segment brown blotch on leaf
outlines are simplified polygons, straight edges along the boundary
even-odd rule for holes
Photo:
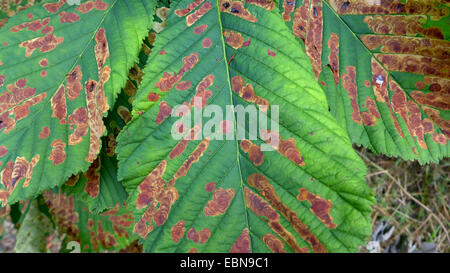
[[[310,5],[310,0],[303,0],[302,5],[294,11],[293,22],[292,30],[294,35],[304,41],[306,40],[306,36],[307,26],[309,15],[308,16]]]
[[[161,124],[167,117],[169,117],[172,111],[172,108],[166,103],[168,102],[162,101],[159,106],[159,110],[156,118],[156,122],[157,124]]]
[[[282,17],[284,21],[291,21],[291,17],[290,14],[294,11],[296,2],[295,0],[284,0],[283,3],[283,12]],[[272,3],[274,3],[270,0],[267,1],[269,1]],[[273,7],[272,8],[273,10]]]
[[[387,15],[381,16],[378,15],[374,16],[367,16],[364,20],[365,23],[367,23],[369,28],[376,34],[392,34],[402,36],[416,36],[418,33],[426,37],[440,39],[445,39],[442,30],[438,27],[434,27],[424,28],[422,21],[426,21],[427,17],[424,15]]]
[[[50,13],[54,13],[58,12],[58,11],[66,2],[66,0],[58,0],[58,2],[52,3],[47,3],[43,5],[46,10]]]
[[[235,193],[234,189],[229,189],[217,188],[213,194],[213,199],[208,202],[203,211],[206,217],[207,216],[217,216],[221,214],[225,214],[225,213],[234,197]]]
[[[97,157],[94,161],[90,166],[88,170],[84,175],[84,176],[87,180],[84,190],[91,198],[95,198],[98,196],[100,188],[100,174],[101,162],[100,157]]]
[[[258,21],[256,17],[251,14],[244,6],[242,2],[238,1],[225,0],[221,0],[220,3],[220,11],[228,13],[241,18],[250,22],[256,23]]]
[[[75,100],[79,96],[82,89],[82,85],[81,82],[82,78],[82,74],[80,65],[77,65],[67,76],[67,81],[66,86],[67,96],[71,101]]]
[[[243,139],[240,144],[241,149],[246,153],[248,153],[249,157],[249,160],[256,166],[257,166],[261,165],[264,161],[264,154],[261,149],[261,147],[253,143],[249,140],[245,139]]]
[[[209,11],[212,7],[211,3],[210,2],[206,2],[202,4],[199,9],[198,9],[194,12],[186,16],[186,24],[188,27],[191,26]]]
[[[240,235],[236,240],[232,246],[230,253],[251,253],[251,247],[250,243],[249,230],[246,228],[245,228]]]
[[[176,86],[176,89],[180,91],[185,91],[189,89],[192,85],[191,81],[183,81],[179,82]]]
[[[168,157],[172,160],[180,155],[184,152],[187,147],[187,146],[191,140],[196,140],[200,134],[201,132],[201,125],[199,124],[191,128],[190,130],[184,137],[171,151]]]
[[[207,29],[207,25],[206,24],[202,24],[204,25],[201,25],[197,27],[194,28],[194,34],[198,35],[205,31]]]
[[[329,56],[328,55],[329,64],[333,74],[335,83],[336,85],[339,84],[339,38],[337,34],[335,33],[331,33],[328,42],[328,46],[331,50]]]
[[[171,235],[174,242],[176,243],[184,236],[185,230],[185,226],[186,224],[184,220],[179,220],[171,229]]]
[[[138,189],[139,193],[136,202],[136,208],[141,209],[147,206],[154,201],[155,198],[162,192],[165,182],[162,178],[166,169],[167,161],[163,160],[152,172],[148,174],[144,180],[139,184]]]
[[[18,46],[25,48],[25,55],[26,57],[30,57],[36,49],[40,48],[40,52],[44,53],[49,52],[53,50],[60,44],[64,41],[64,37],[57,37],[52,33],[51,33],[44,36],[21,42]]]
[[[350,98],[352,109],[353,109],[352,118],[353,121],[359,124],[362,124],[362,121],[359,106],[357,99],[358,98],[356,80],[356,70],[354,66],[346,66],[347,74],[343,73],[342,74],[342,84],[344,88],[345,89],[346,89],[348,94]]]
[[[297,213],[281,202],[280,197],[276,193],[273,187],[265,176],[258,173],[248,176],[248,181],[250,186],[259,190],[261,195],[278,211],[289,221],[294,229],[302,238],[304,240],[310,244],[311,248],[314,252],[326,252],[325,247],[309,229],[298,217]],[[271,227],[283,238],[287,238],[285,240],[292,248],[296,248],[298,252],[304,252],[305,249],[299,248],[297,244],[292,241],[292,236],[286,231],[281,230],[282,227],[278,220],[273,219]]]
[[[267,54],[272,57],[275,57],[276,55],[276,53],[275,52],[270,50],[271,49],[267,49]]]
[[[324,223],[328,228],[332,229],[337,227],[337,225],[333,223],[333,219],[330,214],[332,208],[332,204],[330,200],[326,200],[319,196],[320,195],[313,194],[305,188],[301,188],[299,194],[296,198],[300,201],[308,201],[311,205],[310,209],[312,213],[316,215],[322,223]]]
[[[212,43],[212,40],[209,38],[205,38],[202,43],[202,45],[204,48],[208,48],[211,47]]]
[[[155,87],[160,89],[161,92],[166,92],[170,90],[175,84],[181,80],[185,72],[189,71],[190,70],[199,62],[198,53],[193,53],[183,58],[183,66],[178,73],[174,72],[174,76],[169,73],[165,72],[163,76],[159,81],[155,83]]]
[[[309,10],[309,19],[306,28],[308,32],[306,36],[305,45],[306,51],[308,56],[311,61],[313,67],[313,71],[316,79],[317,80],[322,69],[321,70],[322,63],[321,63],[323,31],[322,12],[322,0],[312,0]]]
[[[57,118],[59,120],[59,124],[65,124],[67,123],[66,119],[67,113],[67,109],[65,93],[65,89],[64,85],[60,85],[57,92],[54,95],[51,99],[51,108],[53,112],[51,117]]]
[[[75,130],[69,135],[68,144],[71,145],[76,145],[80,143],[83,139],[83,137],[88,134],[87,133],[89,128],[88,119],[88,114],[86,108],[78,108],[73,111],[75,112],[69,116],[68,121],[69,125],[74,126],[76,126]]]
[[[65,148],[66,144],[61,140],[59,139],[52,141],[51,147],[53,148],[51,153],[48,159],[52,161],[53,161],[53,165],[55,166],[64,162],[66,158]]]
[[[304,159],[300,151],[297,147],[296,141],[292,137],[287,140],[282,140],[278,132],[261,129],[260,133],[264,140],[266,138],[266,143],[270,144],[276,150],[285,157],[299,166],[304,167],[305,163]]]
[[[240,97],[249,102],[254,103],[260,106],[260,110],[264,112],[266,111],[269,105],[269,102],[265,99],[255,94],[253,87],[250,83],[247,83],[244,87],[244,79],[240,76],[239,75],[232,78],[232,88],[234,92],[238,93]]]
[[[238,49],[243,46],[244,40],[244,39],[241,34],[241,33],[228,30],[225,30],[224,33],[225,41],[233,48],[237,50]]]
[[[76,185],[79,180],[79,174],[75,175],[72,175],[64,184],[67,186],[72,187]]]
[[[182,9],[178,9],[174,12],[177,16],[182,17],[187,15],[188,14],[201,4],[204,0],[194,0],[193,2],[189,4],[186,8]]]
[[[153,92],[149,92],[148,96],[147,97],[148,101],[155,101],[159,100],[160,97],[159,94]]]
[[[0,145],[0,157],[1,157],[5,156],[8,152],[8,150],[5,145]]]
[[[213,191],[215,187],[215,182],[210,182],[206,184],[205,187],[205,191],[208,192],[213,192]]]
[[[131,113],[127,107],[120,105],[117,109],[117,113],[121,118],[124,122],[124,123],[128,123],[132,118],[132,117]]]
[[[74,12],[67,12],[63,11],[59,13],[60,18],[60,22],[63,23],[73,23],[80,20],[80,17]]]
[[[286,251],[284,248],[284,242],[270,232],[262,237],[262,240],[273,253],[286,253]]]
[[[40,139],[45,139],[49,137],[50,133],[50,128],[46,126],[42,128],[40,133],[39,136]]]
[[[12,32],[18,32],[23,30],[26,29],[29,31],[31,31],[35,32],[42,29],[44,27],[50,22],[50,18],[47,17],[47,18],[40,20],[39,19],[31,22],[27,22],[11,27],[10,30]]]

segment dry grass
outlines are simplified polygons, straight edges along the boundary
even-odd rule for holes
[[[368,168],[367,183],[375,192],[377,201],[372,214],[372,222],[374,229],[381,221],[386,221],[390,226],[394,226],[395,230],[390,240],[381,246],[385,248],[394,241],[400,241],[399,251],[407,251],[407,244],[416,244],[419,249],[425,243],[431,243],[435,244],[439,252],[450,252],[450,239],[449,235],[450,225],[450,194],[449,189],[450,159],[444,159],[438,164],[429,164],[421,166],[417,161],[411,162],[395,158],[391,158],[381,155],[377,156],[363,148],[356,148],[357,152],[364,160]]]

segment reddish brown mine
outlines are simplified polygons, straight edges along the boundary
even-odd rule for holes
[[[445,39],[442,30],[438,27],[434,27],[424,28],[422,21],[426,21],[427,17],[424,15],[387,15],[381,16],[377,15],[375,16],[369,16],[365,17],[364,22],[367,23],[369,28],[376,34],[392,34],[402,36],[410,36],[415,37],[418,33],[426,37],[440,39]]]
[[[199,9],[198,9],[194,12],[186,16],[186,24],[188,27],[193,25],[196,22],[209,11],[212,7],[211,3],[210,2],[206,2],[202,4]]]
[[[283,3],[283,12],[282,17],[284,21],[291,21],[291,19],[290,14],[294,11],[296,2],[295,0],[284,0]],[[270,1],[270,2],[274,3],[271,1]]]
[[[162,191],[166,182],[162,178],[166,169],[167,161],[163,160],[152,172],[148,174],[138,187],[139,194],[138,194],[136,202],[136,208],[139,210],[149,205]]]
[[[329,228],[332,229],[337,227],[337,225],[333,223],[333,219],[330,214],[332,208],[332,204],[330,200],[326,200],[318,195],[313,194],[305,188],[301,188],[297,197],[298,201],[308,201],[311,205],[310,209],[312,213],[316,215],[320,220],[323,223]]]
[[[159,100],[160,97],[159,94],[158,94],[154,92],[149,92],[149,93],[147,97],[148,101],[154,101],[152,102]]]
[[[205,191],[208,192],[213,192],[215,187],[215,182],[210,182],[206,184],[205,187]]]
[[[187,15],[188,14],[201,4],[204,0],[194,0],[193,2],[189,4],[186,8],[182,9],[178,9],[174,12],[177,16],[182,17]]]
[[[87,180],[84,190],[91,198],[95,198],[98,196],[100,188],[100,170],[101,164],[100,157],[97,157],[91,165],[88,170],[84,175]]]
[[[244,87],[244,79],[240,76],[239,75],[232,78],[232,88],[234,92],[238,93],[240,97],[249,102],[256,103],[259,107],[260,105],[260,110],[265,110],[266,112],[268,105],[269,107],[269,102],[265,99],[259,96],[255,95],[255,93],[253,87],[250,83],[247,83]]]
[[[228,30],[225,30],[224,33],[225,41],[233,48],[237,50],[238,49],[243,46],[244,40],[244,39],[241,34],[241,33]]]
[[[426,38],[418,37],[389,36],[378,35],[362,35],[361,39],[368,49],[373,50],[379,49],[382,53],[407,54],[414,55],[420,55],[450,61],[450,54],[448,50],[450,43],[449,41]]]
[[[59,89],[58,90],[51,99],[51,108],[53,112],[51,117],[57,118],[58,119],[60,124],[65,124],[67,123],[66,118],[67,114],[67,110],[65,94],[65,90],[64,85],[60,85]]]
[[[375,1],[357,0],[350,1],[346,0],[329,0],[330,5],[340,14],[411,14],[409,15],[418,14],[426,14],[436,19],[448,15],[448,10],[444,5],[440,8],[439,2],[431,1],[414,1],[392,0],[379,0]]]
[[[94,3],[92,1],[89,1],[82,3],[75,9],[79,12],[83,14],[85,14],[93,10],[94,6]]]
[[[276,53],[275,52],[270,50],[271,49],[267,49],[267,54],[272,57],[275,57],[276,55]]]
[[[18,46],[25,48],[25,55],[26,57],[30,57],[36,49],[40,48],[40,52],[44,53],[49,52],[55,49],[60,44],[64,41],[64,37],[57,37],[52,33],[51,33],[44,36],[21,42]]]
[[[427,149],[427,146],[424,140],[424,131],[422,123],[422,119],[421,117],[422,115],[419,106],[413,101],[408,99],[407,106],[409,113],[409,129],[411,133],[411,136],[416,137],[417,137],[417,141],[422,149]]]
[[[66,2],[66,0],[59,0],[58,2],[54,3],[47,3],[43,5],[46,10],[50,13],[54,13],[58,12],[58,11]]]
[[[198,35],[202,33],[207,29],[207,25],[206,24],[202,24],[204,25],[201,25],[197,27],[194,28],[194,34]]]
[[[68,144],[71,145],[76,145],[82,142],[83,138],[87,133],[89,128],[88,121],[88,114],[86,109],[84,108],[78,108],[74,110],[74,113],[69,116],[68,121],[69,125],[74,126],[75,130],[69,136]]]
[[[350,102],[352,106],[353,111],[352,116],[352,120],[358,124],[362,124],[361,113],[360,115],[358,100],[358,88],[356,85],[356,70],[354,66],[346,66],[347,72],[349,74],[342,73],[342,85],[347,92],[349,97],[350,97]]]
[[[67,80],[66,89],[68,98],[73,101],[74,100],[79,96],[82,89],[82,83],[81,85],[82,76],[81,67],[78,65],[69,73],[66,80]]]
[[[261,7],[269,11],[273,10],[275,7],[275,3],[271,0],[243,0],[247,3]],[[294,4],[295,2],[295,0],[294,0]],[[294,5],[295,7],[295,4]]]
[[[308,20],[308,16],[310,5],[310,1],[308,0],[303,0],[303,2],[301,6],[295,10],[293,18],[293,23],[292,30],[294,35],[304,41],[305,41],[306,37],[307,24]]]
[[[221,0],[220,3],[220,8],[221,12],[225,12],[241,18],[250,22],[256,23],[257,22],[257,18],[250,13],[244,6],[242,2],[238,1],[225,0]]]
[[[50,133],[50,128],[46,126],[42,128],[40,133],[39,136],[40,139],[45,139],[49,137]]]
[[[172,160],[177,157],[179,156],[186,150],[187,146],[191,140],[196,140],[201,132],[201,125],[199,124],[190,129],[189,133],[185,135],[185,136],[172,150],[169,155],[169,158]]]
[[[190,104],[191,109],[194,106],[199,109],[206,106],[207,102],[207,101],[212,95],[212,91],[208,89],[207,88],[213,85],[215,76],[211,74],[204,77],[197,86],[196,88],[196,92],[195,96],[191,99]],[[202,102],[202,104],[200,105],[196,105],[195,103],[195,99],[199,99],[200,98]]]
[[[161,196],[157,197],[159,198],[159,209],[155,212],[154,216],[154,220],[157,227],[162,226],[166,221],[170,212],[170,210],[173,205],[178,198],[179,196],[177,191],[176,188],[172,187],[168,187]]]
[[[154,202],[150,204],[150,205],[139,220],[135,225],[133,229],[133,232],[140,236],[141,238],[146,239],[149,233],[154,230],[154,227],[152,223],[153,221],[153,214],[155,209],[156,203]]]
[[[46,97],[46,93],[42,93],[36,96],[34,96],[36,92],[36,88],[31,88],[26,86],[27,82],[25,78],[17,80],[15,84],[7,84],[7,91],[2,93],[0,96],[0,130],[5,128],[4,133],[8,134],[12,130],[15,128],[17,121],[26,117],[30,112],[30,107],[39,103]],[[9,115],[14,113],[16,119],[12,119]],[[0,87],[2,83],[2,77],[0,77]]]
[[[5,145],[0,145],[0,157],[1,157],[5,156],[8,152],[8,150]]]
[[[246,228],[245,228],[240,235],[236,240],[232,246],[230,253],[251,253],[251,247],[250,243],[249,230]]]
[[[430,107],[424,106],[422,107],[425,112],[441,130],[443,134],[447,139],[450,138],[450,122],[440,117],[440,111]],[[433,134],[433,139],[437,142],[441,143],[441,144],[445,145],[445,141],[443,142],[442,136],[440,136],[436,133]]]
[[[174,242],[176,243],[184,236],[185,230],[185,226],[186,224],[184,220],[179,220],[171,229],[171,235]]]
[[[105,30],[104,28],[100,28],[97,33],[95,39],[97,43],[94,49],[98,68],[98,71],[101,71],[103,67],[110,55],[109,50],[108,42],[105,34]]]
[[[66,144],[61,140],[59,139],[52,141],[51,147],[53,148],[51,153],[48,159],[52,161],[53,161],[53,165],[55,166],[64,162],[66,158],[65,148]]]
[[[173,187],[178,179],[181,177],[185,176],[194,163],[199,161],[202,156],[209,146],[210,140],[206,138],[201,141],[194,150],[176,172],[172,179],[169,181],[168,186]]]
[[[200,242],[199,241],[199,235],[196,230],[195,228],[190,228],[187,233],[186,236],[187,239],[191,240],[196,243]]]
[[[29,162],[23,157],[17,157],[15,161],[11,176],[11,193],[14,188],[14,187],[18,181],[19,181],[23,178],[25,178],[23,185],[24,188],[28,187],[32,178],[33,170],[40,158],[40,155],[36,155]],[[8,166],[9,168],[9,164],[8,162]]]
[[[234,189],[229,189],[217,188],[213,194],[213,199],[208,202],[203,211],[204,211],[205,216],[217,216],[225,213],[231,203],[231,202],[234,197],[235,193]]]
[[[273,253],[286,253],[286,251],[284,248],[284,242],[270,232],[262,237],[262,240]]]
[[[408,72],[410,73],[421,74],[429,76],[434,76],[446,78],[450,78],[450,65],[448,61],[424,56],[408,55],[384,54],[374,54],[377,59],[384,65],[386,69],[393,71]]]
[[[387,73],[385,69],[381,66],[375,58],[372,58],[371,62],[372,70],[372,80],[373,90],[377,101],[385,103],[389,110],[391,115],[391,118],[398,133],[404,139],[404,134],[398,122],[392,109],[387,88]]]
[[[26,29],[29,31],[31,31],[35,32],[42,29],[44,27],[49,24],[50,20],[48,17],[41,20],[36,20],[31,22],[27,22],[11,27],[10,30],[12,32],[18,32],[23,30]]]
[[[328,42],[328,46],[330,49],[330,53],[328,57],[330,67],[334,76],[334,80],[336,85],[339,84],[339,38],[337,34],[335,33],[331,33]]]
[[[202,45],[204,48],[208,48],[211,47],[212,43],[212,40],[209,38],[205,38],[203,41]]]
[[[207,242],[211,234],[211,230],[210,232],[209,228],[205,228],[201,230],[200,230],[198,234],[199,234],[199,243],[203,244]]]
[[[313,71],[316,79],[317,80],[321,71],[322,39],[323,26],[322,17],[322,0],[312,0],[311,5],[309,11],[309,19],[306,27],[308,31],[306,38],[305,45],[306,50],[307,54],[311,61],[313,67]]]
[[[66,13],[68,12],[63,11],[59,13],[60,21],[62,23],[73,23],[80,20],[80,17],[74,12]]]
[[[430,92],[425,94],[425,93],[418,91],[414,91],[410,93],[411,97],[417,102],[422,105],[432,106],[433,107],[445,110],[450,110],[450,93],[448,92],[439,90],[439,91]]]
[[[189,89],[192,85],[191,81],[183,81],[179,82],[176,86],[176,89],[180,91],[185,91]]]
[[[188,56],[183,58],[183,66],[178,73],[174,72],[174,76],[169,73],[165,72],[163,76],[159,81],[155,83],[155,87],[160,89],[161,92],[166,92],[170,90],[175,84],[181,80],[184,74],[185,73],[190,70],[199,62],[198,53],[193,53]]]
[[[265,217],[264,221],[267,221],[270,228],[282,237],[294,251],[298,253],[305,252],[304,249],[299,248],[295,237],[289,232],[279,223],[280,217],[273,207],[266,201],[248,188],[244,188],[244,192],[246,204],[249,209],[254,213],[259,216]]]
[[[166,103],[168,102],[162,101],[159,106],[159,110],[156,118],[156,122],[157,124],[161,124],[167,117],[169,117],[172,111],[172,108]]]
[[[297,165],[303,167],[305,166],[305,162],[303,157],[300,151],[297,147],[296,142],[292,137],[287,140],[282,140],[280,135],[277,132],[261,130],[261,135],[266,139],[266,143],[271,144],[273,148],[277,150],[281,154]]]
[[[314,252],[326,252],[325,247],[309,229],[298,217],[297,213],[291,209],[281,202],[280,197],[276,193],[273,187],[269,182],[265,176],[258,173],[256,173],[249,176],[248,179],[249,185],[259,190],[261,195],[267,199],[269,203],[287,219],[291,224],[294,229],[302,238],[304,240],[310,244],[311,248]],[[277,232],[280,236],[284,233]],[[290,246],[292,247],[292,244],[287,241]]]
[[[264,154],[261,149],[261,147],[257,145],[252,143],[250,140],[244,139],[243,139],[240,144],[241,149],[246,153],[248,153],[249,157],[249,160],[256,166],[257,166],[261,165],[264,161]]]
[[[367,95],[365,102],[368,112],[361,112],[361,116],[363,120],[365,126],[375,126],[377,122],[377,119],[381,119],[380,112],[379,114],[378,109],[374,100],[368,96]]]

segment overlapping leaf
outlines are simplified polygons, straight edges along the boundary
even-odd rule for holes
[[[307,56],[298,49],[298,43],[279,15],[273,1],[185,0],[172,2],[166,28],[159,34],[145,70],[143,81],[133,102],[133,118],[118,137],[119,178],[130,193],[129,206],[133,208],[135,219],[134,231],[144,241],[144,250],[150,252],[181,252],[185,251],[212,252],[296,252],[353,251],[370,233],[370,205],[373,201],[370,191],[364,183],[365,166],[352,149],[347,133],[337,123],[328,111],[325,95],[314,78]],[[185,139],[177,140],[171,135],[172,127],[188,135],[201,135],[203,131],[196,131],[200,123],[185,128],[169,113],[183,103],[193,114],[195,109],[215,105],[225,113],[226,106],[259,105],[258,115],[275,119],[273,110],[264,106],[279,106],[280,132],[261,130],[257,140],[218,140],[205,133],[202,138],[195,140]],[[236,118],[234,113],[215,127],[216,133],[236,138]],[[278,150],[262,152],[263,135],[275,137],[280,134]],[[250,115],[245,124],[258,123]],[[201,103],[195,107],[194,97],[200,98]],[[209,119],[203,116],[202,123],[205,127]]]
[[[104,250],[118,251],[127,247],[136,239],[136,235],[132,234],[133,217],[127,207],[118,205],[105,212],[98,214],[90,213],[84,202],[78,201],[72,196],[68,196],[59,192],[52,192],[50,191],[43,194],[55,222],[59,230],[66,234],[66,242],[74,241],[80,243],[80,252],[100,252]]]
[[[450,7],[448,1],[428,0],[389,1],[385,0],[372,1],[356,0],[302,0],[284,0],[279,3],[283,8],[281,13],[295,35],[305,41],[305,48],[313,64],[316,78],[324,85],[332,113],[349,133],[353,142],[368,147],[375,152],[411,160],[416,159],[420,162],[437,162],[442,158],[450,155],[450,144],[448,140],[450,136],[450,88],[450,44],[449,40],[450,30],[448,23]]]
[[[126,82],[128,70],[136,60],[143,39],[147,34],[153,18],[155,2],[151,0],[135,0],[131,1],[111,0],[83,1],[80,6],[68,6],[65,0],[61,0],[32,7],[10,19],[7,25],[0,30],[0,165],[1,174],[0,202],[4,204],[31,197],[42,191],[62,184],[73,174],[86,170],[97,157],[101,146],[100,138],[106,130],[102,120],[107,111],[114,103],[117,95]]]

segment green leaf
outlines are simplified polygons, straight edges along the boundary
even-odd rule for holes
[[[450,33],[448,23],[450,4],[436,0],[430,1],[402,0],[374,2],[347,0],[304,0],[294,2],[297,8],[291,13],[292,19],[287,21],[295,35],[305,41],[305,49],[315,69],[316,77],[324,86],[332,113],[349,134],[354,143],[367,147],[375,152],[410,160],[417,159],[420,163],[435,162],[450,155],[450,107],[449,102],[450,70],[449,63]],[[301,20],[303,13],[309,20]]]
[[[297,252],[354,251],[372,231],[369,216],[374,199],[364,181],[365,166],[353,150],[347,134],[329,113],[325,95],[315,80],[307,57],[298,47],[298,43],[280,17],[278,10],[271,1],[194,1],[172,1],[166,27],[158,36],[144,72],[143,81],[133,101],[133,119],[118,136],[119,178],[130,194],[128,202],[136,221],[134,231],[141,236],[146,252],[249,252]],[[195,95],[205,98],[205,108],[215,105],[225,113],[226,106],[261,105],[258,116],[276,120],[274,106],[279,106],[279,150],[261,151],[267,131],[260,130],[257,139],[251,139],[247,131],[245,140],[218,140],[205,132],[202,139],[177,141],[171,133],[172,128],[184,128],[189,136],[193,126],[179,127],[179,117],[170,116],[170,110],[186,103],[191,113],[195,112],[191,104]],[[237,115],[232,114],[214,131],[237,139]],[[248,115],[245,125],[258,123],[254,116]],[[276,138],[276,128],[271,124],[269,137]],[[203,116],[202,121],[203,127],[210,119]]]
[[[68,196],[59,192],[48,191],[43,194],[58,229],[62,232],[66,234],[66,240],[69,244],[72,241],[79,244],[81,252],[100,252],[104,250],[116,251],[128,247],[137,237],[131,233],[132,229],[133,219],[131,213],[125,205],[121,207],[118,205],[98,215],[89,212],[84,202],[74,199],[74,196]]]
[[[79,6],[70,6],[61,1],[34,6],[12,18],[0,31],[0,164],[1,172],[0,203],[4,205],[35,196],[42,191],[62,184],[73,174],[86,170],[97,157],[101,146],[100,138],[106,131],[102,118],[114,103],[117,95],[126,82],[128,70],[136,60],[143,39],[147,33],[153,19],[155,3],[151,0],[140,0],[126,1],[112,0],[106,1],[85,1]]]
[[[52,228],[50,220],[42,213],[40,211],[38,207],[38,200],[34,200],[30,202],[30,208],[25,217],[18,231],[16,238],[15,253],[37,253],[46,251],[46,240],[49,235]]]

